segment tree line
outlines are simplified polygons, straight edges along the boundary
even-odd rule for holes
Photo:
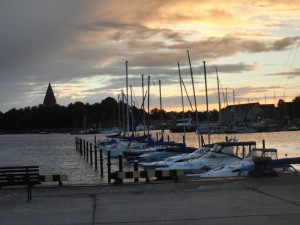
[[[126,103],[118,102],[112,97],[108,97],[100,103],[91,104],[79,102],[71,103],[67,106],[62,106],[57,104],[49,107],[49,106],[40,105],[31,107],[27,107],[19,109],[14,108],[5,113],[0,112],[0,131],[8,133],[38,132],[42,131],[63,132],[67,132],[82,129],[84,125],[96,129],[108,129],[116,126],[124,129],[125,123],[127,119],[127,107]],[[143,109],[139,109],[134,106],[130,107],[129,124],[135,126],[145,120],[147,124],[160,126],[161,119],[168,125],[182,117],[183,112],[177,112],[173,111],[169,112],[155,108],[151,109],[149,113]],[[298,96],[292,101],[298,106],[288,113],[291,114],[292,118],[300,118],[300,96]],[[216,109],[209,111],[209,119],[212,121],[218,121],[219,117],[219,113]],[[207,117],[207,112],[198,112],[198,116],[199,122],[206,121]],[[195,112],[188,111],[184,113],[186,118],[190,116],[195,119],[196,115]],[[279,109],[284,109],[285,103],[282,99],[279,99],[277,107]]]
[[[14,108],[5,113],[0,112],[0,131],[8,133],[49,131],[58,132],[68,132],[81,129],[85,126],[95,129],[107,129],[115,126],[123,128],[127,117],[127,104],[122,102],[117,102],[114,98],[108,97],[100,103],[91,104],[79,102],[71,103],[67,106],[62,106],[57,104],[52,106],[45,106],[41,104],[37,106],[16,109]],[[139,109],[134,106],[130,108],[130,127],[133,123],[135,125],[142,123],[145,117],[146,123],[156,121],[158,124],[162,114],[164,121],[168,121],[173,120],[182,115],[182,112],[168,112],[155,108],[148,113],[142,109]],[[218,112],[214,109],[211,113],[213,119],[218,119]],[[200,113],[200,117],[206,118],[206,113]],[[188,114],[192,116],[192,112],[185,112]]]

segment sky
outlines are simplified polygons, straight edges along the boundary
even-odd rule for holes
[[[160,108],[160,95],[162,108],[168,111],[195,110],[194,93],[198,111],[206,111],[205,73],[206,75],[209,110],[218,109],[218,89],[217,74],[219,78],[220,101],[222,109],[227,105],[259,102],[261,104],[277,104],[278,100],[292,101],[296,96],[300,96],[300,0],[236,0],[135,0],[91,0],[87,1],[75,0],[53,0],[49,1],[33,0],[0,0],[0,111],[4,113],[13,108],[17,109],[36,106],[42,103],[50,81],[58,104],[66,106],[77,101],[92,104],[100,102],[110,96],[118,100],[122,90],[127,96],[126,79],[126,60],[128,67],[129,102],[140,108],[142,104],[142,73],[144,78],[144,92],[148,87],[149,78],[150,108]],[[179,71],[185,86],[180,86]],[[187,50],[190,57],[192,72],[192,77]],[[161,80],[161,93],[159,86]],[[206,69],[204,73],[204,61]]]

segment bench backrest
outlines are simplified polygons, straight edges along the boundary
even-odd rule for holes
[[[39,172],[39,167],[37,166],[17,166],[15,167],[0,167],[0,186],[4,186],[25,185],[29,185],[38,184],[40,183]]]

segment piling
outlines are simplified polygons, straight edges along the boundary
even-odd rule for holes
[[[78,151],[80,151],[81,143],[81,138],[78,137]]]
[[[103,177],[104,175],[103,168],[104,170],[103,163],[103,151],[104,150],[100,149],[100,160],[99,158],[100,164],[100,176]]]
[[[265,140],[262,140],[262,144],[264,150],[265,148]]]
[[[118,155],[119,167],[119,171],[122,172],[123,170],[123,161],[122,154],[120,154]],[[120,179],[116,182],[121,183],[123,183],[123,181],[124,180]]]
[[[138,160],[134,160],[134,171],[138,171]],[[138,178],[134,178],[134,182],[138,182],[139,179]]]
[[[99,169],[97,167],[97,147],[95,143],[94,148],[94,158],[95,162],[94,160],[95,168],[95,170]]]
[[[110,157],[111,153],[110,155],[110,150],[108,150],[107,155],[107,164],[108,170],[107,168],[108,174],[108,182],[110,185],[111,181],[111,155]]]
[[[82,139],[80,137],[80,153],[82,157]]]
[[[90,165],[92,166],[93,165],[92,154],[93,148],[92,147],[92,143],[90,143]]]
[[[84,158],[85,160],[86,154],[86,147],[85,140],[83,140],[83,146]]]
[[[123,171],[123,163],[122,154],[120,154],[118,155],[119,167],[119,171]]]
[[[86,142],[86,161],[88,161],[88,156],[89,148],[89,144],[90,143]]]
[[[75,137],[75,149],[78,150],[78,139],[79,138]]]

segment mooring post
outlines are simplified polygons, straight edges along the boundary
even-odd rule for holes
[[[89,156],[88,158],[89,149],[89,144],[87,140],[86,145],[86,159],[87,163],[88,161]]]
[[[77,137],[75,137],[75,150],[78,150]]]
[[[169,135],[167,135],[167,139],[169,143]]]
[[[226,136],[225,139],[226,143],[228,140],[228,136]]]
[[[100,160],[99,158],[100,164],[100,176],[103,177],[104,176],[103,169],[104,169],[103,164],[103,151],[104,150],[100,149]]]
[[[107,161],[108,171],[107,169],[108,173],[108,182],[110,185],[111,181],[111,163],[110,150],[108,150],[107,155]]]
[[[122,154],[119,154],[118,157],[119,167],[119,171],[123,171],[123,167]]]
[[[83,146],[84,158],[85,160],[86,150],[86,142],[87,141],[83,140]]]
[[[183,136],[183,144],[185,144],[185,136]]]
[[[265,148],[265,140],[262,140],[262,144],[264,150]]]
[[[119,171],[122,172],[123,170],[123,163],[122,154],[120,154],[118,155],[119,167]],[[117,182],[119,183],[123,183],[123,179],[119,179],[119,177]]]
[[[90,165],[92,166],[93,165],[92,154],[93,148],[92,147],[92,143],[90,143]]]
[[[94,148],[94,154],[95,166],[95,170],[97,170],[97,147],[95,143]]]
[[[138,160],[134,160],[134,171],[138,171]],[[134,178],[134,182],[138,182],[139,179],[138,178]]]
[[[83,139],[79,138],[79,148],[80,154],[82,157],[82,140]]]
[[[80,137],[80,153],[82,157],[82,139]]]
[[[80,143],[80,139],[81,138],[77,137],[77,149],[79,152]]]
[[[80,150],[80,140],[81,140],[78,136],[78,153]]]

